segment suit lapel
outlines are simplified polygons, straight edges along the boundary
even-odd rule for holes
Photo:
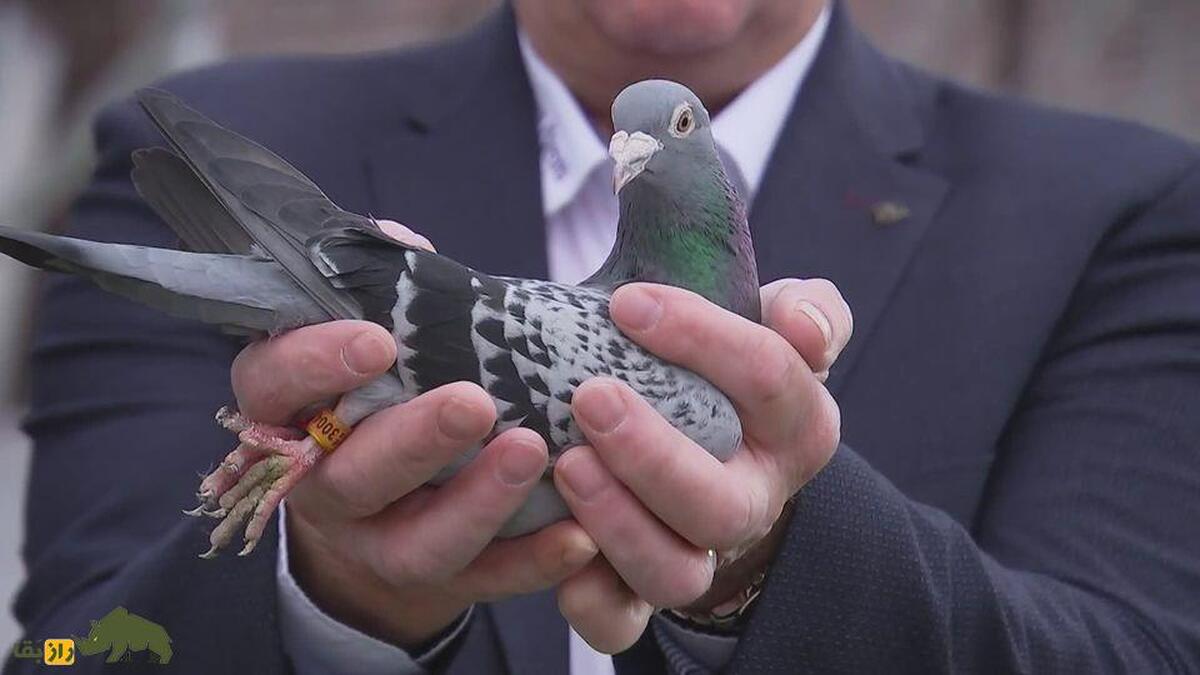
[[[750,216],[762,280],[791,276],[830,278],[838,285],[852,308],[855,321],[854,336],[830,374],[830,388],[836,394],[870,336],[872,327],[886,308],[890,294],[947,191],[946,180],[908,165],[923,141],[918,113],[921,97],[899,66],[875,51],[855,29],[841,3],[836,3],[827,35],[778,142]]]
[[[519,53],[512,10],[505,6],[466,36],[444,46],[430,68],[395,97],[412,102],[409,110],[397,111],[394,128],[385,131],[366,155],[373,204],[378,216],[396,219],[429,237],[442,253],[484,272],[545,279],[547,271],[544,222],[541,204],[535,105]]]

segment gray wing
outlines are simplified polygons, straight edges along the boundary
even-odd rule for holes
[[[476,327],[495,320],[503,323],[502,345],[493,331],[475,331],[476,348],[483,363],[507,354],[534,408],[547,421],[551,449],[562,449],[585,441],[571,414],[570,403],[575,389],[588,378],[601,375],[620,379],[645,398],[656,410],[681,431],[722,461],[730,457],[741,441],[741,426],[731,402],[715,387],[691,371],[662,361],[623,335],[610,320],[608,313],[609,294],[598,290],[549,282],[501,278],[506,286],[503,309],[484,298],[474,309]],[[497,397],[499,417],[514,426],[522,417],[521,403]],[[502,367],[481,373],[485,389],[496,393],[509,390]]]
[[[315,302],[327,312],[327,318],[362,319],[362,310],[351,295],[334,287],[310,262],[305,244],[314,234],[331,227],[376,228],[370,219],[344,211],[331,202],[315,184],[284,160],[261,146],[213,122],[166,92],[147,89],[139,94],[139,101],[172,146],[232,217],[209,225],[215,227],[234,227],[242,230],[268,255],[275,260]]]
[[[253,240],[236,222],[210,189],[199,179],[184,160],[166,148],[149,148],[135,151],[132,156],[134,166],[131,177],[137,191],[178,236],[187,249],[196,252],[250,254],[254,246]]]
[[[219,325],[234,333],[247,334],[271,333],[324,320],[323,310],[304,294],[297,292],[294,280],[277,264],[268,260],[245,256],[195,253],[124,244],[96,242],[27,231],[0,226],[0,252],[36,267],[67,272],[88,278],[104,289],[177,316]]]

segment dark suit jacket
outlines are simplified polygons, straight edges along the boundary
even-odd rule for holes
[[[823,276],[837,282],[855,311],[855,336],[830,376],[843,413],[844,447],[800,496],[798,510],[729,670],[736,673],[859,672],[1169,672],[1200,668],[1200,151],[1172,138],[1128,124],[1050,111],[965,89],[886,58],[867,45],[838,6],[828,36],[783,132],[751,213],[763,279]],[[211,524],[182,517],[198,478],[233,442],[210,420],[213,409],[231,400],[227,369],[240,344],[207,327],[168,318],[102,293],[74,278],[47,278],[33,345],[33,405],[27,428],[36,442],[24,554],[31,573],[15,607],[31,638],[77,633],[117,605],[163,624],[174,640],[174,666],[187,671],[277,673],[289,668],[276,626],[273,528],[250,559],[198,560]],[[429,235],[444,253],[485,270],[538,278],[546,273],[534,104],[517,50],[511,13],[504,10],[462,39],[418,49],[346,58],[289,58],[236,63],[178,77],[165,85],[198,108],[289,158],[347,209],[397,219]],[[130,187],[130,150],[163,143],[131,104],[104,113],[96,129],[102,164],[72,215],[70,233],[89,238],[170,245],[175,242]],[[487,606],[476,618],[449,669],[454,673],[565,672],[566,628],[544,594]],[[871,207],[886,201],[908,209],[900,223],[876,224]]]

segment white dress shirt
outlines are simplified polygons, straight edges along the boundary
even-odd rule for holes
[[[538,111],[542,200],[545,219],[550,280],[572,283],[582,280],[603,263],[615,240],[619,203],[612,189],[612,161],[608,155],[606,139],[602,139],[568,89],[521,34],[518,41]],[[712,120],[713,135],[732,181],[741,188],[748,204],[756,193],[776,141],[790,113],[791,106],[813,62],[828,25],[830,11],[827,5],[807,35],[782,59],[750,85]],[[329,617],[308,598],[289,572],[284,509],[281,505],[277,583],[283,644],[300,675],[335,672],[368,675],[388,673],[423,673],[425,668],[405,651],[364,634]],[[717,670],[730,659],[737,640],[693,633],[675,623],[656,617],[656,634],[703,666]],[[591,649],[572,629],[569,634],[569,675],[613,675],[612,658]],[[453,634],[419,661],[425,661],[453,638]],[[461,620],[458,631],[468,623]]]

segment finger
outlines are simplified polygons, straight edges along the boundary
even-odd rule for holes
[[[382,326],[366,321],[335,321],[300,328],[276,337],[258,341],[243,349],[234,360],[231,371],[233,389],[241,412],[255,421],[273,424],[287,424],[302,408],[364,385],[387,370],[396,359],[395,339]]]
[[[824,380],[830,368],[851,338],[853,327],[852,313],[837,287],[830,281],[823,279],[781,279],[767,285],[761,290],[763,323],[784,337],[818,375],[819,379]]]
[[[634,644],[645,630],[653,610],[652,606],[629,589],[604,558],[597,558],[580,572],[561,583],[557,595],[559,610],[579,635],[595,649],[603,653],[613,654],[626,650]]]
[[[555,586],[587,565],[598,554],[598,545],[575,520],[564,520],[522,537],[492,541],[466,568],[452,584],[462,593],[476,602],[494,601],[513,596],[533,593]]]
[[[501,527],[525,500],[534,485],[543,475],[548,462],[546,445],[539,435],[528,429],[516,428],[502,434],[488,444],[477,458],[465,467],[450,481],[432,493],[419,510],[408,509],[401,502],[375,518],[365,557],[381,576],[396,584],[416,582],[446,582],[467,567],[496,536]]]
[[[612,379],[594,378],[583,383],[574,394],[572,404],[574,416],[606,468],[660,520],[699,549],[728,550],[765,535],[794,486],[784,482],[770,466],[764,466],[759,455],[742,451],[723,465],[670,424],[627,385]]]
[[[623,286],[614,293],[610,309],[612,318],[632,339],[659,356],[696,372],[710,381],[733,400],[745,426],[745,432],[761,445],[779,447],[793,443],[802,431],[819,397],[820,384],[809,367],[787,341],[773,330],[721,309],[694,293],[673,287],[641,283]]]
[[[593,449],[587,446],[577,446],[560,457],[555,466],[555,482],[576,519],[596,541],[605,557],[629,587],[642,598],[658,607],[676,607],[686,605],[702,595],[711,584],[715,563],[708,551],[696,547],[671,530],[646,509],[604,466]]]
[[[374,514],[429,480],[453,460],[480,443],[495,423],[495,408],[491,398],[476,385],[461,382],[442,386],[403,404],[385,409],[364,419],[337,450],[316,466],[290,499],[311,518],[360,518]]]
[[[432,252],[436,252],[435,248],[428,238],[415,232],[409,228],[397,222],[389,220],[375,220],[376,223],[384,233],[396,240],[409,246],[426,250]]]
[[[836,403],[796,351],[777,332],[719,308],[692,292],[668,286],[632,283],[616,291],[609,311],[618,325],[636,341],[664,358],[699,373],[732,398],[742,420],[745,444],[772,452],[740,453],[763,462],[766,473],[784,485],[788,495],[801,486],[829,460],[840,439],[840,417]]]

